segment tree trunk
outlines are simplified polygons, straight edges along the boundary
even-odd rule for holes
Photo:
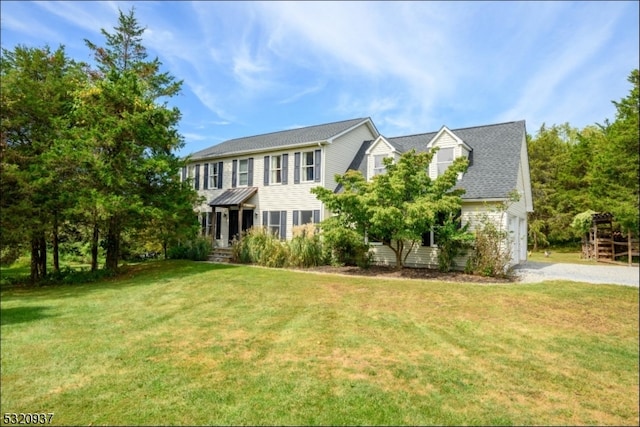
[[[36,283],[39,278],[39,245],[37,237],[32,237],[31,242],[31,248],[30,271],[30,279],[32,286]]]
[[[109,270],[116,270],[118,265],[119,251],[120,247],[120,233],[118,221],[116,216],[110,218],[108,227],[106,243],[106,268]]]
[[[39,253],[39,261],[40,277],[42,278],[46,276],[47,272],[47,260],[46,239],[44,233],[41,233],[38,239]]]
[[[59,230],[58,219],[57,215],[58,214],[54,215],[53,236],[52,240],[53,262],[54,272],[58,273],[60,272],[59,257],[59,233],[58,228]]]
[[[99,232],[99,228],[97,222],[94,224],[91,242],[91,271],[93,272],[98,269],[98,254]]]
[[[403,265],[403,259],[402,255],[403,251],[403,246],[402,242],[396,242],[396,246],[394,247],[390,241],[389,244],[384,244],[387,246],[394,252],[396,258],[396,262],[395,269],[399,270],[402,269]]]

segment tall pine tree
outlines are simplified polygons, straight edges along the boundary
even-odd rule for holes
[[[161,64],[158,58],[150,60],[142,41],[144,30],[138,23],[132,8],[128,14],[119,11],[118,24],[112,33],[102,30],[106,43],[103,48],[85,39],[88,47],[93,51],[98,68],[91,73],[92,81],[81,94],[76,115],[77,122],[82,128],[81,137],[91,142],[91,148],[98,159],[95,174],[97,192],[92,200],[105,219],[106,235],[106,268],[116,270],[120,256],[122,232],[127,229],[143,226],[145,218],[157,218],[156,206],[160,205],[171,210],[165,203],[154,203],[152,199],[154,195],[159,198],[167,195],[163,190],[187,191],[186,187],[173,185],[183,162],[173,153],[184,144],[176,128],[181,115],[177,108],[169,108],[165,100],[178,94],[182,84],[169,74],[160,70]]]

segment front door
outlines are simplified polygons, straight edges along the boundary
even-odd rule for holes
[[[242,226],[242,230],[243,232],[253,227],[253,221],[254,211],[251,209],[247,209],[243,211]]]
[[[253,226],[253,219],[254,211],[251,209],[246,209],[242,211],[242,219],[241,230],[238,229],[239,223],[239,210],[229,210],[229,243],[234,239],[239,240],[240,238],[240,232],[243,232],[249,229]]]
[[[239,238],[238,219],[239,211],[237,210],[229,210],[229,240],[230,244],[234,237],[237,241]]]

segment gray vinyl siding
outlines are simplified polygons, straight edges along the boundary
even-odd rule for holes
[[[337,184],[334,178],[336,174],[340,175],[344,174],[364,141],[376,139],[378,135],[373,133],[368,124],[362,124],[348,133],[337,138],[332,143],[324,146],[324,179],[323,183],[325,188],[335,189]]]

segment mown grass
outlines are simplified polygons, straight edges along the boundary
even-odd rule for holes
[[[581,251],[570,248],[551,248],[547,250],[549,256],[545,255],[545,250],[531,251],[528,256],[528,261],[551,263],[565,263],[585,265],[609,266],[616,265],[616,263],[606,262],[598,262],[593,259],[585,259],[581,257]],[[627,260],[623,258],[617,258],[617,265],[627,265]],[[634,263],[637,267],[637,258]]]
[[[598,263],[594,260],[586,259],[581,258],[581,253],[579,249],[569,248],[548,248],[549,255],[545,257],[545,249],[534,251],[530,251],[528,257],[528,261],[551,263],[567,263],[589,265],[608,265],[606,264]]]
[[[638,425],[638,289],[629,287],[558,282],[535,284],[483,285],[346,277],[250,267],[176,261],[163,261],[130,266],[122,277],[84,285],[4,290],[1,295],[2,412],[54,412],[53,424],[236,425],[413,425],[452,424],[489,425],[557,424]]]

